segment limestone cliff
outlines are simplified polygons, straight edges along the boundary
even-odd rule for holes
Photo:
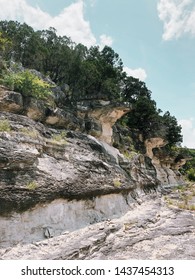
[[[113,126],[117,120],[131,109],[131,105],[127,103],[113,103],[100,100],[89,102],[81,102],[77,104],[77,108],[72,109],[65,106],[60,106],[55,100],[55,94],[49,104],[32,98],[25,98],[20,94],[1,87],[0,92],[0,206],[0,247],[5,247],[19,243],[27,243],[58,235],[67,230],[74,230],[115,217],[116,218],[125,213],[135,204],[139,204],[139,194],[150,191],[159,187],[169,187],[184,183],[178,171],[170,164],[165,164],[153,154],[153,149],[164,145],[163,139],[158,138],[145,140],[146,153],[133,152],[127,157],[112,146],[113,138]]]

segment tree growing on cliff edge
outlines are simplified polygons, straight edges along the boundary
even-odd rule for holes
[[[127,76],[123,69],[123,62],[117,53],[110,46],[105,46],[102,50],[97,46],[93,46],[89,49],[81,44],[76,44],[69,38],[65,36],[57,36],[55,28],[39,31],[34,31],[33,28],[27,25],[12,21],[0,21],[0,50],[2,58],[8,63],[13,59],[17,62],[20,62],[26,68],[33,68],[48,76],[58,85],[68,84],[70,88],[69,94],[67,98],[70,104],[74,105],[77,101],[82,99],[99,98],[109,100],[130,102],[134,109],[123,118],[123,123],[131,129],[138,129],[145,139],[146,138],[159,135],[166,138],[169,143],[169,147],[176,145],[182,141],[181,128],[178,124],[176,118],[172,116],[167,111],[162,117],[161,112],[157,107],[156,103],[151,97],[151,92],[147,87],[145,83],[135,78]]]
[[[135,102],[134,100],[133,106],[133,110],[126,115],[126,123],[130,128],[134,129],[138,129],[145,139],[152,137],[156,133],[158,134],[160,130],[161,126],[161,119],[158,110],[157,110],[155,101],[147,98],[148,97],[143,96],[139,96]]]
[[[168,144],[170,147],[174,145],[180,145],[183,140],[183,136],[182,138],[181,132],[182,128],[180,124],[179,126],[177,120],[173,115],[172,117],[169,111],[166,111],[162,117],[162,121],[164,125],[165,127],[166,125],[166,139],[168,142]]]
[[[121,90],[122,99],[125,101],[127,101],[134,104],[139,98],[144,97],[149,100],[151,100],[151,91],[149,90],[148,89],[145,83],[136,78],[129,76],[128,77],[126,73],[123,73],[122,84],[122,92]]]

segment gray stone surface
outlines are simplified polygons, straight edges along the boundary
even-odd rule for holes
[[[38,205],[32,209],[28,210],[23,213],[14,213],[10,216],[0,218],[0,247],[6,247],[13,246],[19,243],[30,243],[42,240],[46,237],[51,235],[54,236],[58,236],[67,231],[72,231],[109,219],[119,217],[124,214],[135,205],[136,201],[129,195],[124,197],[122,194],[110,194],[86,200],[75,200],[69,201],[65,199],[57,199],[50,203]]]
[[[65,259],[89,260],[106,259],[106,260],[119,259],[195,259],[195,218],[193,212],[176,208],[171,208],[167,206],[163,198],[156,194],[145,196],[145,200],[141,204],[137,204],[129,211],[124,215],[117,219],[113,219],[87,226],[87,227],[55,237],[46,239],[40,242],[36,242],[32,244],[19,244],[12,248],[0,249],[1,259],[50,259],[54,260]]]
[[[154,167],[150,164],[146,164],[146,158],[142,155],[136,155],[131,160],[127,160],[114,148],[90,136],[77,132],[53,129],[47,127],[26,117],[10,113],[0,112],[0,121],[5,119],[10,123],[11,131],[0,132],[0,149],[1,153],[0,160],[0,175],[1,179],[0,188],[0,215],[7,215],[13,211],[22,212],[29,209],[37,204],[52,201],[59,198],[74,199],[92,198],[96,196],[112,193],[130,192],[138,187],[144,188],[158,185]],[[65,139],[61,136],[62,132],[66,134]],[[57,135],[59,140],[54,140]]]

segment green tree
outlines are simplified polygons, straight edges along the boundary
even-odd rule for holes
[[[79,100],[86,99],[101,99],[130,102],[133,108],[123,119],[121,123],[132,129],[137,129],[145,138],[156,136],[160,136],[166,139],[169,143],[166,149],[170,149],[182,141],[181,128],[178,124],[176,118],[172,116],[167,111],[162,117],[161,112],[157,107],[155,102],[151,97],[151,92],[147,87],[145,83],[133,77],[129,77],[123,70],[123,64],[121,59],[117,53],[109,46],[105,46],[102,50],[97,46],[92,46],[89,49],[81,44],[74,44],[71,39],[65,36],[58,36],[54,28],[35,32],[29,25],[11,21],[0,21],[0,54],[4,59],[9,61],[14,60],[21,63],[26,68],[32,68],[37,70],[50,77],[56,84],[63,87],[64,83],[69,85],[69,94],[66,99],[73,105]],[[47,96],[46,92],[49,90],[46,84],[42,84],[41,80],[32,76],[30,72],[18,73],[12,74],[9,73],[3,77],[4,81],[11,85],[16,90],[21,91],[24,95],[29,94],[41,98]],[[41,86],[43,91],[42,97],[40,91]]]
[[[144,97],[149,100],[151,99],[151,91],[147,88],[145,83],[136,78],[129,76],[126,75],[126,73],[123,73],[122,85],[121,90],[122,88],[121,94],[124,101],[127,101],[131,103],[135,103],[140,97]]]
[[[134,100],[133,109],[133,110],[128,113],[125,117],[126,119],[126,123],[130,128],[137,129],[140,131],[144,138],[145,139],[156,136],[160,134],[162,134],[162,130],[161,124],[162,126],[161,118],[159,114],[159,111],[156,106],[156,102],[155,101],[150,99],[145,96],[139,96],[135,103],[135,101]]]
[[[166,138],[168,142],[170,147],[172,146],[181,144],[182,140],[183,142],[183,136],[182,138],[181,131],[182,127],[179,125],[178,124],[177,119],[173,116],[171,116],[169,111],[166,111],[162,117],[162,119],[164,126],[166,126],[167,131],[166,134]]]
[[[83,59],[80,67],[81,73],[79,81],[82,98],[86,98],[86,99],[94,97],[95,98],[100,98],[112,100],[118,100],[120,96],[120,83],[122,76],[122,62],[118,55],[110,47],[106,46],[100,51],[99,46],[94,46],[89,49],[89,51],[84,53],[86,54],[84,61]]]
[[[2,32],[0,32],[0,56],[2,59],[5,58],[5,53],[10,51],[12,43],[11,40],[10,40],[4,36]]]
[[[24,23],[25,24],[20,24],[19,22],[11,21],[1,21],[0,24],[0,31],[6,38],[12,42],[12,47],[11,51],[7,52],[6,53],[6,59],[13,59],[16,61],[20,61],[22,64],[25,54],[25,50],[31,36],[34,31],[31,27]]]
[[[101,92],[106,95],[108,95],[110,99],[114,99],[118,100],[120,97],[120,87],[122,79],[123,67],[123,63],[121,59],[118,54],[114,52],[114,51],[111,47],[105,46],[101,52],[100,54],[101,58],[102,76],[102,81]]]

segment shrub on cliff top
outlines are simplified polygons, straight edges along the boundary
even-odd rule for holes
[[[23,96],[30,96],[34,97],[38,99],[45,99],[53,92],[49,91],[51,86],[49,84],[42,80],[34,74],[29,71],[30,70],[26,70],[16,73],[8,73],[4,74],[1,80],[2,83],[6,86],[12,90],[20,92]]]
[[[190,168],[187,172],[188,179],[191,181],[195,181],[195,169],[194,168]]]

